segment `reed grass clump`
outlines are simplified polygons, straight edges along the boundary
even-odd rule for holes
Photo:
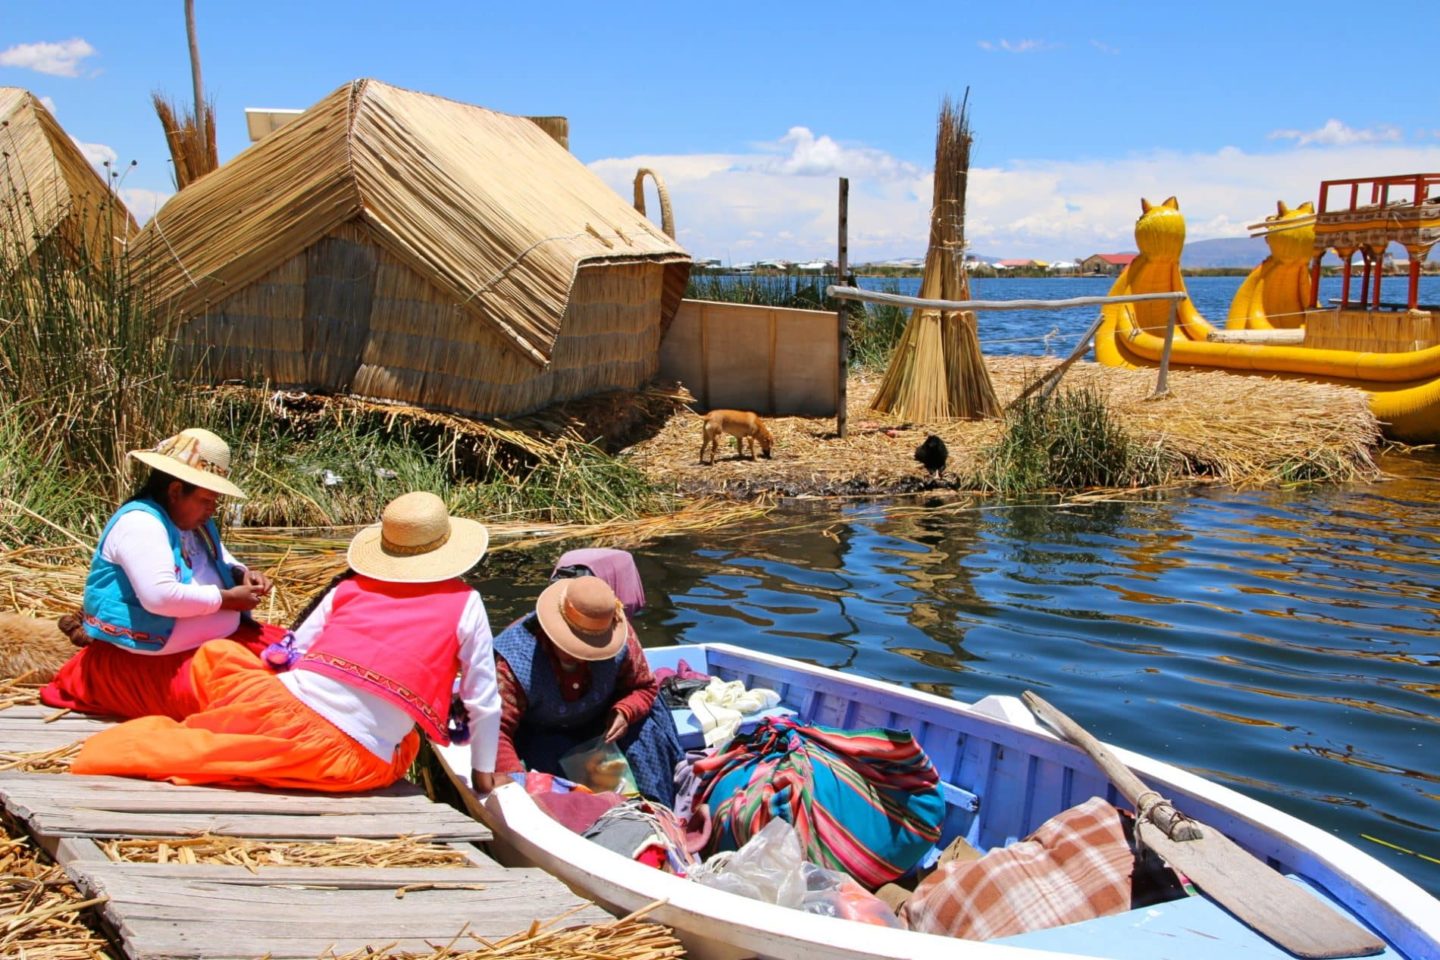
[[[983,450],[969,484],[975,489],[1010,496],[1046,491],[1147,486],[1163,481],[1170,473],[1164,455],[1137,444],[1119,424],[1097,391],[1078,389],[1047,397],[1030,397],[1013,404],[1006,412],[1004,431],[999,441]]]

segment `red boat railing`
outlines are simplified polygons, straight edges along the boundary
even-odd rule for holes
[[[1384,253],[1391,238],[1404,243],[1410,256],[1409,271],[1408,309],[1414,309],[1418,306],[1420,266],[1434,242],[1407,242],[1399,237],[1385,237],[1387,222],[1394,219],[1394,227],[1390,232],[1398,234],[1402,225],[1408,228],[1411,220],[1418,236],[1423,221],[1440,217],[1440,173],[1429,173],[1331,180],[1321,182],[1316,216],[1317,250],[1312,270],[1311,305],[1318,308],[1320,258],[1329,246],[1333,246],[1343,263],[1342,307],[1350,305],[1353,254],[1358,250],[1363,258],[1360,305],[1372,310],[1381,308],[1381,279]],[[1358,228],[1362,224],[1346,222],[1364,214],[1371,207],[1381,215],[1373,225],[1367,221],[1363,224],[1380,233],[1381,241],[1361,241],[1353,237],[1338,244],[1326,244],[1324,237],[1326,218],[1338,229],[1351,224]],[[1408,207],[1415,215],[1399,218],[1398,212]],[[1428,216],[1427,203],[1435,203],[1434,216]],[[1331,206],[1332,191],[1340,195]]]

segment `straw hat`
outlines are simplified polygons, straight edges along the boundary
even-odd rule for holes
[[[488,530],[478,521],[450,516],[442,499],[429,492],[411,492],[395,498],[384,508],[381,524],[362,529],[352,540],[347,555],[349,566],[358,573],[378,580],[407,583],[433,583],[458,577],[474,566],[484,554],[488,545]]]
[[[555,581],[542,592],[536,603],[536,613],[546,634],[559,650],[576,659],[587,661],[600,661],[614,656],[626,641],[627,628],[624,610],[609,585],[598,577],[584,576]]]
[[[210,431],[198,428],[188,428],[173,436],[161,441],[153,450],[132,450],[127,455],[171,477],[217,493],[243,499],[245,495],[238,486],[227,479],[230,467],[230,449],[225,441]]]

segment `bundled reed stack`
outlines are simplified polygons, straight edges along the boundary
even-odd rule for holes
[[[172,158],[177,189],[182,189],[218,167],[213,103],[202,101],[197,104],[199,117],[186,113],[182,114],[159,92],[152,94],[152,100],[158,117],[162,125]]]
[[[980,350],[973,311],[940,311],[917,308],[911,315],[871,406],[874,410],[922,422],[951,418],[980,419],[1000,416],[1000,407]],[[965,100],[958,107],[947,97],[942,105],[938,126],[930,239],[919,298],[964,301],[971,296],[964,264],[965,195],[972,139]]]

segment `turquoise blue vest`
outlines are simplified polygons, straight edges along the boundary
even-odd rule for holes
[[[102,548],[111,530],[120,517],[133,510],[142,510],[158,518],[165,525],[177,578],[183,585],[192,582],[194,572],[185,559],[181,547],[181,532],[163,508],[153,501],[142,499],[128,502],[120,507],[107,523],[97,544],[84,590],[84,630],[90,638],[137,650],[154,652],[164,646],[175,624],[175,619],[151,613],[141,605],[124,569],[102,557]],[[221,559],[218,529],[211,519],[199,531],[221,580],[223,590],[235,586],[232,572]]]

